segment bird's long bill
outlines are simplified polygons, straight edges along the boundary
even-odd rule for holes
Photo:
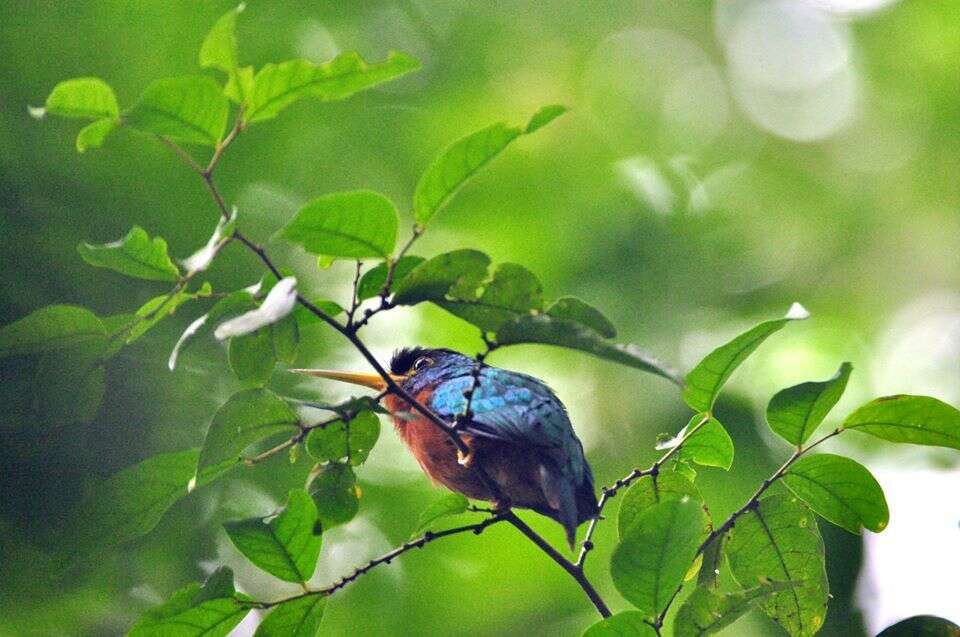
[[[289,371],[312,376],[330,379],[367,387],[380,391],[387,389],[387,383],[379,374],[354,372],[331,370],[307,369],[293,369]],[[405,376],[390,374],[391,378],[398,383],[404,380]]]

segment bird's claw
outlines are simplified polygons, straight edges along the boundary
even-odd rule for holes
[[[469,469],[472,465],[474,460],[474,453],[472,449],[469,449],[465,455],[463,451],[458,449],[457,453],[458,459],[458,463],[462,466]]]

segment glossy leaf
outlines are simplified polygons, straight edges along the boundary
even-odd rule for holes
[[[616,338],[616,328],[600,311],[575,297],[562,297],[554,302],[545,312],[555,318],[568,320],[578,323],[595,331],[605,338]]]
[[[269,326],[250,333],[230,338],[228,349],[228,358],[231,369],[244,386],[251,387],[263,387],[269,380],[273,373],[276,362],[272,334]]]
[[[434,501],[425,509],[421,513],[418,519],[417,526],[411,535],[417,535],[429,529],[437,521],[443,518],[460,514],[466,512],[469,505],[468,499],[459,493],[449,492],[444,494]]]
[[[733,592],[722,593],[708,587],[698,587],[686,600],[677,613],[674,625],[674,637],[705,637],[716,633],[733,623],[758,603],[776,593],[790,589],[794,584],[790,582],[769,582],[755,587]]]
[[[321,462],[345,459],[354,466],[364,463],[380,436],[380,422],[377,416],[369,411],[362,411],[350,420],[338,420],[323,427],[312,429],[305,440],[305,448],[314,459]]]
[[[542,287],[535,275],[521,265],[509,263],[499,265],[491,280],[484,284],[482,292],[479,297],[475,297],[475,290],[461,290],[459,294],[455,292],[448,293],[446,300],[437,299],[435,302],[448,311],[464,319],[486,332],[495,332],[500,326],[516,317],[527,315],[542,308]]]
[[[118,120],[103,118],[95,121],[83,127],[78,133],[75,144],[78,152],[82,153],[89,149],[101,147],[107,136],[115,130],[118,126]]]
[[[533,117],[525,130],[500,122],[459,139],[441,153],[426,170],[418,182],[414,195],[414,214],[416,222],[421,226],[426,225],[464,183],[482,167],[498,155],[515,139],[526,132],[532,132],[547,124],[565,111],[564,107],[552,106],[541,110]]]
[[[313,574],[321,548],[322,539],[316,505],[311,497],[304,490],[293,490],[289,492],[287,504],[283,511],[268,522],[260,518],[226,522],[224,528],[236,548],[255,565],[282,580],[292,582],[306,582]]]
[[[798,304],[793,305],[785,318],[765,322],[758,325],[711,352],[692,370],[687,374],[683,391],[683,400],[697,412],[706,412],[711,410],[718,394],[733,372],[765,339],[793,320],[806,318],[809,314]]]
[[[487,268],[490,263],[489,257],[481,252],[468,249],[463,249],[442,254],[432,258],[416,266],[401,280],[394,287],[394,302],[401,305],[413,305],[421,302],[446,299],[451,290],[455,293],[461,290],[474,291],[487,276]]]
[[[783,478],[784,483],[794,494],[805,502],[817,513],[831,522],[853,533],[859,533],[863,527],[878,533],[886,527],[890,517],[883,490],[868,469],[852,459],[832,454],[819,454],[801,458],[790,466]]]
[[[250,605],[242,603],[233,590],[232,573],[228,568],[214,573],[203,587],[195,582],[177,591],[170,600],[146,612],[127,633],[127,637],[225,637],[239,624],[250,610]],[[224,571],[230,578],[229,586],[225,586],[218,575]]]
[[[908,618],[888,627],[878,634],[877,637],[960,637],[960,625],[943,618],[929,615],[921,615]]]
[[[694,560],[701,538],[701,522],[702,510],[700,504],[691,498],[662,501],[644,511],[626,530],[611,557],[611,576],[618,591],[647,617],[654,617],[669,603]]]
[[[258,71],[253,81],[253,90],[245,119],[250,123],[266,120],[274,117],[285,108],[299,99],[311,97],[324,101],[345,99],[357,92],[402,76],[419,68],[419,63],[414,58],[401,53],[391,52],[385,61],[371,64],[366,62],[355,52],[348,52],[320,65],[301,59],[266,65]]]
[[[774,395],[767,407],[767,421],[771,429],[788,442],[797,446],[803,445],[820,425],[826,416],[839,400],[845,389],[853,367],[850,363],[844,362],[833,377],[824,381],[815,381],[802,383],[783,390]]]
[[[259,625],[253,637],[316,637],[324,611],[326,601],[326,597],[322,595],[309,595],[292,600],[279,605],[271,610],[269,614]]]
[[[84,261],[93,266],[110,269],[125,275],[137,278],[159,281],[177,281],[180,272],[169,257],[165,239],[158,237],[151,239],[143,228],[135,225],[121,240],[103,244],[81,243],[77,248]]]
[[[956,408],[937,399],[927,396],[895,395],[876,399],[862,406],[848,416],[842,425],[843,429],[863,432],[888,441],[945,447],[960,449],[960,412]]]
[[[728,471],[732,465],[734,457],[734,445],[727,431],[719,421],[711,417],[704,425],[687,437],[679,453],[679,457],[703,466],[717,467]],[[687,426],[690,429],[702,419],[702,415],[696,415]]]
[[[248,389],[233,395],[215,414],[206,435],[196,470],[200,473],[209,468],[239,462],[241,453],[251,444],[283,432],[291,433],[296,429],[298,422],[297,414],[279,397],[265,389]]]
[[[199,76],[184,76],[157,80],[148,85],[138,101],[124,116],[125,123],[136,129],[165,137],[173,141],[215,146],[223,136],[227,121],[229,104],[219,85],[209,77]]]
[[[636,611],[624,611],[615,614],[592,625],[583,633],[582,637],[656,637],[656,632],[645,619],[643,613]]]
[[[311,492],[317,507],[319,516],[324,529],[328,529],[351,520],[359,510],[359,501],[360,493],[353,470],[349,465],[340,463],[330,463],[324,466],[314,481]]]
[[[496,332],[496,342],[501,345],[535,343],[559,346],[584,352],[600,358],[645,371],[679,383],[679,380],[675,371],[649,354],[631,344],[619,344],[613,343],[602,337],[598,332],[579,323],[564,319],[560,319],[544,314],[530,316],[522,316],[506,322]]]
[[[84,77],[62,81],[56,85],[46,100],[45,107],[46,112],[52,114],[64,117],[98,119],[105,118],[113,121],[118,117],[119,111],[115,95],[111,87],[101,79],[92,77]]]
[[[81,307],[66,305],[51,305],[40,309],[12,323],[0,328],[0,358],[55,350],[73,346],[88,340],[106,336],[106,330],[100,319],[90,311]]]
[[[365,300],[379,295],[386,281],[388,270],[387,263],[381,263],[364,273],[358,284],[357,295],[359,300]],[[416,267],[425,261],[423,257],[408,255],[401,258],[394,267],[393,281],[394,285],[403,279]]]
[[[641,478],[631,485],[624,495],[618,513],[617,524],[619,534],[622,538],[631,525],[645,512],[660,502],[679,500],[687,497],[696,502],[703,504],[703,498],[697,487],[686,477],[674,471],[661,471],[656,475],[648,475]]]
[[[282,231],[282,236],[289,241],[299,244],[312,254],[340,257],[360,258],[373,257],[386,258],[393,251],[397,236],[398,218],[396,210],[392,202],[382,195],[367,190],[337,193],[315,199],[302,208]]]
[[[761,609],[794,637],[809,637],[819,630],[825,619],[828,596],[828,585],[824,561],[824,546],[813,513],[795,498],[782,495],[774,495],[761,499],[757,507],[749,509],[729,532],[725,548],[732,573],[741,586],[747,589],[770,582],[795,581],[798,585],[772,595],[760,603]]]

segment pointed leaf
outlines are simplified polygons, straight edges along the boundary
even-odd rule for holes
[[[155,281],[176,281],[180,273],[168,255],[166,241],[160,237],[150,238],[145,230],[138,226],[135,226],[120,240],[104,244],[81,243],[77,248],[84,261],[95,267],[107,268],[128,276]]]
[[[106,336],[106,330],[100,319],[94,314],[85,308],[67,305],[52,305],[37,310],[23,318],[0,328],[0,358],[54,350],[73,346],[88,340]]]
[[[809,315],[799,304],[794,304],[785,318],[765,322],[758,325],[711,352],[686,376],[683,398],[690,407],[699,412],[706,412],[711,410],[718,394],[735,369],[769,336],[779,330],[791,320],[804,319]]]
[[[810,637],[820,629],[825,619],[828,595],[828,585],[824,561],[824,548],[814,514],[794,498],[782,495],[776,495],[761,499],[758,505],[744,514],[729,533],[725,549],[733,575],[743,588],[751,588],[772,581],[781,582],[790,581],[799,584],[788,590],[776,593],[761,602],[761,609],[794,637]]]
[[[710,588],[699,587],[689,596],[677,613],[674,626],[674,637],[705,637],[716,633],[733,623],[760,601],[769,597],[778,592],[790,589],[794,584],[790,582],[769,582],[756,587],[729,593],[721,593]]]
[[[363,463],[378,440],[380,433],[380,422],[376,415],[369,411],[362,411],[350,420],[338,420],[323,427],[312,429],[305,440],[305,449],[316,460],[322,462],[345,459],[355,466]]]
[[[433,523],[442,518],[460,514],[466,512],[469,504],[467,498],[458,493],[450,492],[444,494],[422,511],[418,519],[417,526],[411,535],[416,536],[429,529]]]
[[[583,633],[582,637],[656,637],[656,632],[645,619],[643,613],[636,611],[624,611],[596,623],[591,626]]]
[[[348,52],[340,55],[334,59],[319,66],[306,60],[292,60],[276,64],[268,64],[258,71],[253,81],[253,90],[245,120],[250,123],[266,120],[274,117],[285,108],[296,101],[305,97],[312,97],[325,101],[345,99],[357,92],[402,76],[419,68],[419,62],[407,55],[392,51],[384,62],[368,64],[356,52]]]
[[[465,290],[474,291],[487,276],[487,268],[490,263],[489,257],[481,252],[468,249],[461,249],[439,255],[416,266],[400,281],[394,287],[394,302],[401,305],[413,305],[421,302],[445,299],[453,291],[461,292]]]
[[[807,441],[842,396],[852,370],[852,364],[844,362],[833,377],[827,380],[818,382],[805,382],[783,390],[774,395],[767,408],[767,420],[771,429],[791,444],[801,446]]]
[[[222,138],[227,121],[229,104],[219,85],[209,77],[199,76],[184,76],[157,80],[148,85],[137,103],[124,116],[124,121],[133,128],[165,137],[174,141],[215,146]]]
[[[47,98],[45,105],[46,112],[60,116],[73,118],[106,119],[115,120],[119,113],[116,97],[111,87],[101,79],[92,77],[71,79],[58,83]]]
[[[324,529],[328,529],[351,520],[359,510],[359,502],[360,492],[353,469],[347,464],[333,462],[325,465],[314,481],[311,490],[311,494],[315,501],[320,519]]]
[[[147,302],[136,311],[137,322],[132,325],[126,337],[126,343],[131,344],[143,336],[159,322],[175,313],[179,307],[192,300],[210,296],[212,289],[206,281],[200,288],[193,292],[182,289],[172,293],[158,296],[153,298]]]
[[[386,282],[388,268],[386,263],[381,263],[364,273],[359,282],[357,292],[358,300],[364,300],[378,296]],[[409,255],[401,258],[395,265],[392,283],[394,287],[416,267],[426,260],[422,257]]]
[[[557,104],[545,106],[538,110],[530,119],[524,131],[525,134],[530,134],[545,126],[561,115],[567,112],[567,107]]]
[[[693,498],[660,502],[643,512],[625,531],[611,558],[611,576],[618,591],[647,617],[654,617],[667,606],[694,560],[701,538],[702,508]]]
[[[960,412],[954,407],[932,397],[907,395],[896,395],[876,399],[864,405],[849,415],[842,425],[843,429],[858,431],[889,441],[960,449]]]
[[[197,472],[201,474],[210,468],[239,462],[241,452],[253,443],[283,432],[292,433],[297,427],[299,421],[296,413],[281,399],[271,392],[264,389],[248,389],[233,395],[216,413],[207,432],[197,466]]]
[[[282,235],[285,239],[300,244],[311,254],[357,258],[373,257],[386,258],[393,251],[397,236],[398,218],[396,210],[392,202],[382,195],[371,191],[362,190],[352,192],[336,193],[315,199],[302,208],[283,230]]]
[[[241,4],[221,16],[208,33],[201,46],[199,54],[199,63],[202,68],[216,68],[227,74],[228,85],[239,88],[238,92],[224,91],[227,95],[239,103],[245,102],[248,95],[247,88],[244,83],[237,80],[240,72],[238,60],[238,47],[236,35],[236,18],[245,8],[245,4]],[[252,80],[252,68],[250,71]]]
[[[555,318],[568,320],[578,323],[595,331],[605,338],[616,338],[616,328],[600,311],[575,297],[562,297],[554,302],[547,310],[547,314]]]
[[[849,458],[832,454],[820,454],[801,458],[790,466],[783,478],[785,485],[822,517],[853,533],[859,533],[863,527],[878,533],[887,527],[889,512],[883,491],[871,473],[864,466]]]
[[[316,637],[324,611],[326,601],[326,597],[322,595],[307,595],[284,603],[271,610],[269,614],[260,624],[253,637]]]

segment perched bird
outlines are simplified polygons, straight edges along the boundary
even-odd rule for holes
[[[516,506],[532,509],[559,522],[565,529],[568,542],[573,547],[577,525],[598,515],[592,472],[563,405],[544,382],[524,374],[483,365],[470,404],[470,419],[461,423],[460,434],[470,453],[461,455],[450,437],[396,394],[386,394],[383,403],[392,416],[398,434],[430,478],[448,488],[473,499],[491,501],[498,506]],[[466,411],[468,391],[474,386],[475,360],[450,349],[427,349],[418,347],[401,349],[394,354],[390,367],[392,379],[404,390],[451,425]],[[311,375],[338,380],[382,390],[388,387],[380,375],[320,370],[297,370]],[[503,503],[482,478],[478,467],[498,486]]]

